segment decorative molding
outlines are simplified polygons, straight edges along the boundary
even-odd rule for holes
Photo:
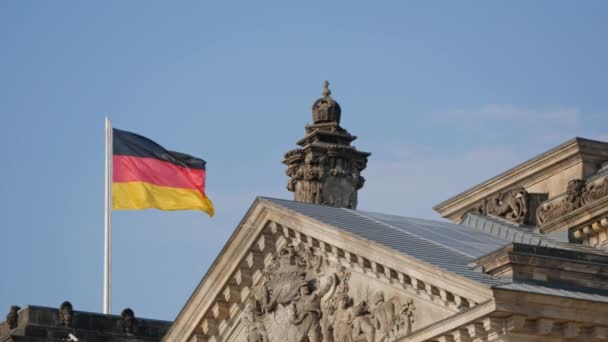
[[[586,182],[580,179],[570,180],[567,185],[566,191],[563,195],[555,197],[542,203],[537,210],[537,221],[541,229],[553,222],[560,220],[565,216],[577,210],[586,208],[596,202],[608,197],[608,176]]]

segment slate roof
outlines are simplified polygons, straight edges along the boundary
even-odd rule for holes
[[[568,244],[536,232],[533,227],[512,224],[493,218],[475,215],[469,215],[462,224],[404,217],[393,215],[304,203],[287,200],[262,197],[262,200],[328,225],[399,252],[441,269],[464,277],[489,287],[537,293],[608,302],[608,292],[567,287],[558,284],[523,281],[494,277],[468,266],[472,261],[514,242],[593,253],[608,254],[590,247]]]

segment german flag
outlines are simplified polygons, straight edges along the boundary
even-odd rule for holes
[[[214,213],[213,205],[205,193],[206,161],[186,154],[166,150],[162,146],[147,138],[137,134],[113,128],[112,191],[113,209],[139,209],[156,208],[162,210],[179,210],[198,209],[213,217]]]

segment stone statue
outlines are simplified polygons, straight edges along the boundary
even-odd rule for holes
[[[11,306],[8,315],[7,313],[6,319],[8,326],[10,330],[17,328],[18,324],[18,312],[21,308],[18,306],[13,306],[15,305]]]
[[[65,326],[67,327],[71,326],[72,322],[73,314],[73,308],[72,304],[68,301],[64,301],[61,305],[59,309],[59,320],[60,324]]]
[[[133,310],[129,308],[125,308],[121,313],[121,324],[123,332],[130,334],[134,333],[135,329],[136,321]]]

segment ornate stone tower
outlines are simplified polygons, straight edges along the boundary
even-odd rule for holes
[[[358,151],[355,147],[349,144],[357,138],[340,126],[341,109],[339,105],[330,95],[329,82],[324,81],[323,97],[314,102],[312,108],[313,124],[306,126],[306,136],[296,143],[302,147],[287,152],[283,161],[287,166],[286,174],[290,177],[287,188],[294,193],[294,200],[300,202],[331,205],[337,207],[356,209],[357,205],[357,192],[363,185],[365,181],[360,172],[366,168],[367,158],[371,153]]]

